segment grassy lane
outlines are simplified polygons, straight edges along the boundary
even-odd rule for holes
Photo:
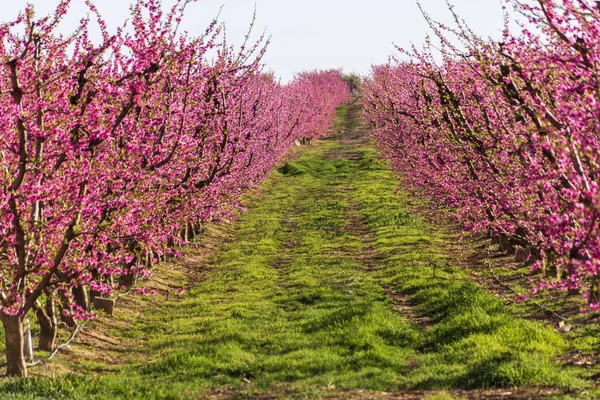
[[[482,390],[491,387],[521,387],[510,391],[516,396],[531,397],[546,393],[568,398],[567,388],[585,389],[588,384],[578,376],[578,371],[561,367],[555,359],[568,348],[565,340],[546,325],[517,318],[513,310],[471,282],[467,273],[452,266],[442,251],[451,238],[430,230],[423,221],[408,212],[407,198],[395,192],[397,181],[365,140],[356,107],[340,109],[334,136],[302,151],[299,158],[281,166],[264,185],[260,198],[253,199],[228,239],[212,254],[208,269],[202,262],[192,266],[204,270],[183,300],[145,299],[146,311],[138,315],[122,314],[136,321],[111,332],[125,346],[134,346],[125,364],[70,362],[69,367],[85,373],[62,375],[55,379],[8,380],[0,385],[0,398],[169,399],[229,397],[309,397],[387,398],[386,392],[403,391],[405,398],[496,395],[507,390]],[[174,272],[168,279],[184,279]],[[446,394],[426,391],[449,390]]]

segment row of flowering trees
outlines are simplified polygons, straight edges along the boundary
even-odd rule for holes
[[[177,31],[188,0],[181,0],[168,12],[163,12],[159,0],[138,0],[131,9],[130,26],[111,35],[91,1],[86,1],[103,35],[98,44],[90,38],[91,18],[82,20],[80,26],[70,35],[57,34],[57,26],[68,12],[70,0],[62,0],[55,14],[37,19],[31,7],[24,10],[15,21],[0,26],[0,196],[0,316],[6,337],[8,375],[28,375],[23,353],[23,323],[28,314],[35,313],[40,325],[40,349],[53,349],[58,318],[90,318],[89,295],[109,295],[166,254],[168,247],[188,238],[189,232],[236,207],[239,197],[260,182],[295,140],[325,133],[338,104],[348,100],[349,92],[338,71],[316,71],[299,75],[290,84],[282,85],[261,71],[262,42],[236,50],[223,42],[220,25],[212,23],[202,37],[192,37]]]
[[[432,45],[408,52],[409,60],[376,67],[364,88],[364,113],[374,126],[374,135],[394,168],[401,172],[406,186],[418,190],[439,203],[456,210],[456,216],[470,229],[493,233],[528,251],[533,266],[544,270],[545,275],[532,290],[558,289],[584,292],[593,310],[600,307],[600,187],[600,2],[587,0],[513,0],[512,5],[526,18],[523,31],[515,35],[506,28],[500,42],[478,38],[455,14],[457,26],[451,29],[430,21],[433,30],[442,43],[441,58],[431,54]]]

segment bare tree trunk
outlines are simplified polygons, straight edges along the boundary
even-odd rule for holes
[[[151,269],[153,266],[153,258],[150,251],[145,251],[143,257],[143,264],[146,268]]]
[[[189,222],[186,226],[186,238],[188,242],[191,242],[195,237],[195,233],[193,229],[193,225],[190,223]]]
[[[174,240],[172,239],[174,238],[168,238],[167,240],[166,247],[169,248],[174,248],[175,244]]]
[[[123,266],[123,272],[119,278],[119,286],[124,286],[128,289],[131,288],[135,280],[135,274],[130,269],[137,264],[139,260],[138,256],[136,254],[130,262]]]
[[[25,377],[28,375],[24,355],[23,319],[18,316],[13,316],[1,315],[2,323],[5,333],[6,352],[7,362],[7,375]]]
[[[131,288],[132,287],[135,280],[135,275],[134,273],[130,271],[129,273],[120,275],[119,284],[127,289]]]
[[[61,290],[60,294],[61,302],[61,310],[59,314],[61,321],[65,323],[69,327],[73,328],[76,326],[76,322],[72,316],[72,308],[70,305],[69,300],[65,294]]]
[[[204,233],[204,230],[202,224],[198,223],[194,224],[194,229],[196,233],[196,235],[200,235]]]
[[[180,234],[180,238],[184,241],[187,242],[188,240],[188,227],[186,224],[181,230]]]
[[[150,253],[152,257],[156,264],[160,264],[161,262],[161,255],[156,251],[152,250]]]
[[[86,286],[81,285],[83,286],[78,286],[73,288],[73,294],[75,302],[75,303],[83,309],[87,311],[90,309],[89,302],[89,298]]]
[[[39,349],[45,351],[53,351],[55,347],[55,343],[57,334],[57,322],[55,306],[52,298],[48,297],[46,301],[45,309],[41,307],[36,308],[36,313],[40,326]]]

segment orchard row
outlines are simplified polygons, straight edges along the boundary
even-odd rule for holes
[[[456,217],[469,229],[491,233],[511,248],[519,248],[527,254],[531,265],[544,271],[544,277],[532,284],[532,292],[555,289],[583,293],[588,299],[592,310],[600,307],[600,90],[600,13],[598,2],[587,0],[508,0],[524,18],[523,30],[515,34],[506,27],[500,41],[483,40],[471,31],[456,14],[456,28],[450,29],[427,18],[441,46],[439,53],[434,54],[432,41],[424,49],[405,52],[409,61],[375,67],[372,76],[365,84],[364,111],[374,126],[374,134],[393,167],[402,173],[404,184],[443,206],[455,210]]]
[[[34,312],[40,325],[40,349],[54,349],[58,318],[71,322],[92,317],[89,295],[107,297],[130,286],[135,277],[148,273],[150,265],[173,252],[172,248],[188,239],[199,227],[237,210],[239,197],[258,184],[296,141],[304,141],[326,133],[333,121],[336,105],[349,100],[349,90],[338,71],[318,71],[299,74],[293,81],[284,86],[262,70],[261,58],[266,48],[266,42],[246,43],[238,50],[224,42],[221,26],[214,22],[201,37],[192,37],[178,30],[188,1],[180,0],[168,13],[162,11],[159,0],[138,0],[133,7],[129,25],[112,34],[91,2],[87,2],[94,18],[84,19],[71,35],[60,35],[57,26],[68,13],[70,0],[63,0],[54,15],[37,19],[31,7],[22,12],[16,21],[0,26],[0,168],[2,191],[0,210],[0,315],[6,336],[6,351],[9,375],[27,375],[27,369],[23,353],[23,327],[25,319]],[[97,26],[102,33],[102,40],[91,40],[90,27]]]

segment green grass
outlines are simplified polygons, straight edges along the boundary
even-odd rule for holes
[[[349,118],[347,106],[338,111],[337,132],[333,139],[302,149],[300,157],[283,165],[264,183],[260,197],[249,201],[248,211],[240,216],[233,238],[213,255],[212,266],[181,301],[152,300],[152,307],[136,317],[130,328],[112,333],[126,345],[131,338],[144,338],[142,344],[137,344],[138,358],[120,366],[104,366],[83,360],[70,366],[83,372],[54,378],[9,379],[0,384],[1,399],[181,399],[220,394],[231,397],[252,397],[267,393],[282,398],[336,396],[350,389],[389,391],[417,389],[441,390],[538,385],[579,388],[589,387],[577,370],[566,369],[555,358],[569,348],[569,343],[549,326],[519,318],[516,311],[472,282],[465,271],[451,265],[443,249],[451,238],[430,228],[421,219],[409,213],[406,194],[395,194],[397,179],[369,146],[344,145],[338,141],[342,127],[349,131],[358,129]],[[422,327],[395,309],[385,289],[409,296],[415,314],[428,320]],[[371,252],[370,265],[362,265],[361,253]],[[453,398],[443,391],[436,398]],[[350,151],[353,158],[338,157]],[[95,370],[113,371],[96,375]]]

